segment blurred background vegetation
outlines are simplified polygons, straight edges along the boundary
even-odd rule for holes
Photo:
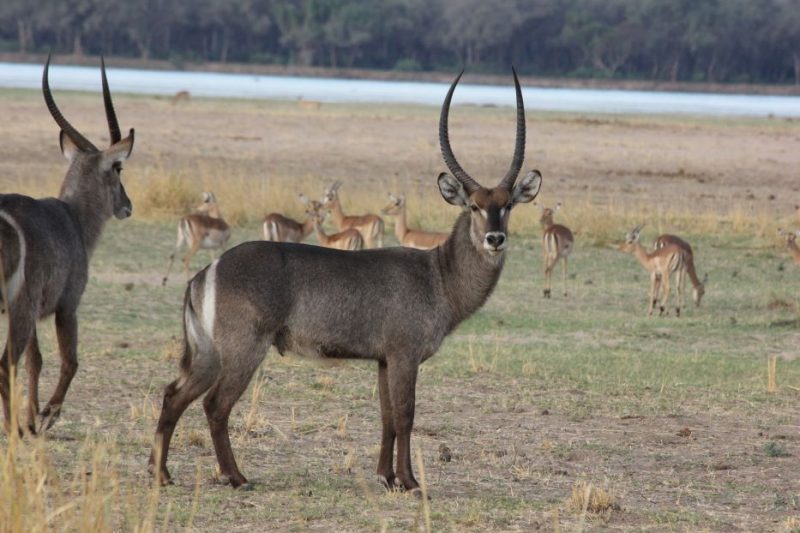
[[[186,62],[230,62],[416,71],[448,70],[465,65],[473,72],[505,72],[511,62],[524,74],[544,76],[718,82],[800,84],[800,0],[280,0],[3,0],[0,4],[0,53],[54,52],[81,55],[101,54],[167,60],[179,67]]]

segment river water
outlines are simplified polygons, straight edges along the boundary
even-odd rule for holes
[[[177,71],[122,69],[108,68],[109,83],[115,93],[172,95],[181,90],[189,90],[193,96],[229,98],[294,100],[299,98],[324,102],[355,103],[404,103],[440,106],[448,87],[442,83],[363,80]],[[722,116],[755,116],[800,117],[800,97],[701,93],[529,87],[523,90],[527,110],[536,110],[599,113],[630,113],[661,114],[670,113]],[[459,86],[453,100],[454,104],[513,106],[515,101],[511,76],[507,87],[469,84],[468,74]],[[53,90],[101,91],[99,68],[51,65],[50,80]],[[42,65],[0,62],[0,87],[38,89],[41,85]]]

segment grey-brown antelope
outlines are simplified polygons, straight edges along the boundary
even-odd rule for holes
[[[670,278],[673,272],[676,276],[677,294],[676,316],[680,316],[681,309],[683,305],[686,268],[686,252],[674,244],[667,244],[661,248],[649,252],[643,248],[639,241],[642,226],[641,225],[626,234],[625,242],[618,247],[620,251],[631,253],[650,274],[650,296],[648,314],[652,315],[654,308],[658,304],[660,315],[664,314],[667,308],[670,291]]]
[[[708,279],[707,273],[705,274],[702,283],[697,275],[694,262],[694,255],[693,250],[690,244],[681,238],[674,235],[666,234],[661,234],[654,242],[654,248],[658,249],[670,244],[674,245],[681,249],[685,252],[686,266],[686,270],[693,287],[693,300],[696,306],[700,306],[701,300],[705,293],[705,285]]]
[[[778,234],[784,238],[787,249],[788,249],[793,257],[795,264],[800,265],[800,248],[796,241],[796,237],[800,235],[800,229],[795,232],[787,231],[782,229],[778,229]]]
[[[467,174],[455,159],[448,138],[448,114],[452,96],[461,75],[453,81],[442,106],[439,130],[441,150],[452,176],[442,172],[437,179],[443,199],[462,210],[446,243],[428,252],[403,247],[347,252],[291,243],[250,242],[234,247],[194,277],[187,288],[184,307],[184,348],[179,378],[166,387],[150,463],[162,482],[170,481],[166,460],[175,425],[188,405],[205,392],[204,406],[222,477],[236,488],[248,483],[237,467],[229,439],[228,416],[272,345],[282,354],[288,351],[312,357],[369,359],[376,361],[382,424],[382,433],[377,472],[384,485],[418,491],[419,486],[411,468],[410,440],[415,410],[415,390],[419,364],[435,354],[445,337],[461,322],[481,307],[493,290],[503,268],[508,243],[507,228],[512,208],[519,203],[532,201],[538,193],[542,175],[533,170],[516,182],[524,159],[525,119],[521,88],[514,73],[517,108],[516,146],[511,166],[495,188],[485,188]],[[397,450],[396,470],[392,465],[395,443]]]
[[[314,229],[314,218],[307,213],[307,219],[302,223],[278,213],[271,213],[264,218],[263,229],[264,240],[279,242],[293,242],[298,243],[303,241]],[[309,206],[310,200],[304,195],[299,193],[299,199],[304,205]]]
[[[132,215],[132,206],[120,179],[121,165],[130,156],[134,142],[133,128],[123,140],[109,90],[104,63],[101,59],[101,73],[104,102],[111,146],[101,151],[67,121],[58,109],[50,90],[48,76],[50,60],[49,56],[43,72],[42,88],[47,107],[60,130],[60,148],[69,165],[58,198],[35,199],[17,194],[0,194],[0,304],[9,317],[8,336],[0,365],[0,384],[6,428],[10,428],[10,386],[16,366],[24,350],[29,381],[27,426],[32,431],[49,429],[60,415],[63,401],[78,367],[77,355],[78,333],[77,310],[88,279],[88,264],[105,224],[113,216],[121,220]],[[38,415],[38,382],[42,361],[37,335],[37,321],[54,314],[61,365],[59,379],[52,397]]]
[[[341,183],[337,181],[330,187],[325,192],[322,199],[323,207],[330,210],[334,223],[339,231],[351,228],[358,230],[362,234],[365,244],[368,248],[383,247],[384,223],[382,219],[376,215],[372,214],[357,216],[348,216],[343,213],[338,193]]]
[[[322,227],[327,214],[327,210],[325,210],[322,203],[315,201],[309,201],[308,213],[313,222],[314,231],[318,241],[321,246],[340,250],[347,250],[352,251],[364,249],[364,240],[361,233],[357,230],[353,228],[347,228],[337,233],[328,235],[324,231]]]
[[[389,195],[390,203],[382,209],[382,214],[394,217],[395,221],[395,233],[396,237],[402,246],[425,250],[434,248],[444,243],[450,235],[446,233],[434,232],[428,232],[420,230],[413,230],[408,228],[406,218],[406,205],[405,194],[397,197],[390,193]]]
[[[561,210],[561,202],[553,208],[540,206],[541,212],[540,223],[543,229],[543,249],[545,268],[545,286],[543,293],[545,298],[551,298],[552,273],[559,259],[563,259],[563,273],[564,297],[568,295],[567,284],[568,258],[574,246],[574,238],[570,229],[560,224],[555,224],[553,219],[555,211]]]
[[[191,259],[199,249],[207,249],[211,251],[213,261],[215,249],[224,249],[231,233],[230,227],[222,217],[215,195],[210,192],[204,192],[202,202],[195,208],[196,212],[183,217],[178,225],[175,249],[169,257],[167,272],[162,280],[162,285],[166,284],[175,256],[184,245],[189,247],[182,260],[184,272],[188,280]]]

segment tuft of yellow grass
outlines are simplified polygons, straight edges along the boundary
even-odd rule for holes
[[[777,357],[773,355],[768,357],[767,363],[767,393],[773,394],[777,392],[776,371]]]
[[[621,509],[620,508],[615,498],[609,491],[593,485],[584,481],[578,481],[573,485],[569,502],[569,506],[575,513],[583,515],[590,514],[599,516],[605,519],[609,518],[612,511]]]

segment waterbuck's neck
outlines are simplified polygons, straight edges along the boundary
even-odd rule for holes
[[[504,255],[492,258],[478,251],[470,236],[471,217],[469,213],[465,212],[459,216],[447,241],[433,251],[437,260],[446,299],[451,309],[450,331],[483,305],[495,287],[503,268]]]
[[[395,224],[394,229],[395,235],[402,246],[403,240],[408,231],[406,223],[406,210],[404,205],[395,217]]]
[[[101,192],[91,190],[86,187],[74,186],[68,175],[62,186],[59,199],[67,204],[76,218],[86,251],[87,256],[91,257],[106,223],[112,217],[112,211],[109,199],[103,198]]]

